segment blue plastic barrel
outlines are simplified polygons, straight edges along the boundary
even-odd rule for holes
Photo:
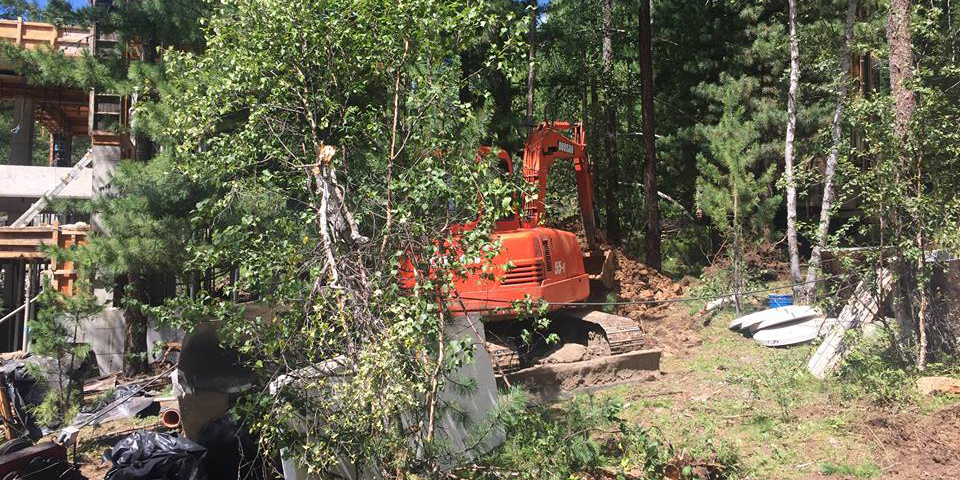
[[[768,294],[768,304],[769,308],[775,308],[793,305],[793,299],[792,294]]]

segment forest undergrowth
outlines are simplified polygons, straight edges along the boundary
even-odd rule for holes
[[[511,411],[505,423],[507,441],[473,474],[479,478],[713,478],[913,478],[927,471],[946,479],[960,471],[960,463],[948,456],[960,453],[956,440],[960,439],[960,396],[921,396],[916,389],[916,379],[922,375],[953,374],[952,362],[931,365],[922,373],[890,352],[889,334],[882,331],[853,350],[835,376],[819,382],[806,372],[806,363],[817,344],[768,349],[725,327],[736,316],[731,306],[710,318],[692,316],[699,306],[676,305],[661,319],[684,315],[691,321],[670,325],[688,325],[698,341],[664,355],[661,376],[654,381],[618,386],[547,405],[520,402],[524,407]],[[710,283],[699,283],[690,289],[691,296],[711,291]],[[751,310],[766,308],[757,296],[745,305]],[[525,399],[523,392],[511,391],[510,400]],[[756,282],[771,288],[785,282]]]

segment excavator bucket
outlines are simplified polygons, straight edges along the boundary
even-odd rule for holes
[[[584,253],[584,264],[586,272],[589,276],[591,283],[598,282],[607,290],[613,289],[615,285],[615,274],[618,267],[616,253],[612,250],[597,250],[588,251]]]

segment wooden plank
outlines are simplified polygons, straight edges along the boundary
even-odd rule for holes
[[[0,238],[0,247],[9,246],[36,246],[40,245],[53,244],[49,239],[35,238]]]
[[[815,378],[822,379],[829,375],[839,364],[843,357],[853,346],[858,336],[850,337],[846,333],[852,329],[859,331],[874,321],[879,315],[882,303],[892,287],[893,281],[893,275],[891,271],[885,268],[879,268],[876,273],[876,278],[861,280],[850,299],[839,315],[837,324],[826,336],[823,341],[808,362],[808,370]]]
[[[0,259],[22,259],[35,258],[40,259],[47,257],[41,252],[31,251],[33,252],[13,251],[0,251]]]
[[[41,232],[51,234],[54,228],[55,227],[49,226],[27,226],[23,227],[0,227],[0,238],[5,234],[36,233]]]
[[[0,40],[4,40],[24,48],[36,48],[48,46],[69,56],[79,56],[83,50],[87,50],[86,46],[90,35],[90,30],[85,28],[68,26],[62,29],[50,23],[23,21],[21,17],[16,20],[0,20]]]

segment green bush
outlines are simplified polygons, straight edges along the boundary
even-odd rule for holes
[[[593,469],[602,464],[603,454],[601,446],[591,434],[608,431],[619,432],[621,404],[613,399],[600,400],[592,396],[579,396],[564,404],[557,406],[543,406],[534,404],[527,392],[514,387],[501,398],[500,410],[496,413],[497,420],[503,425],[506,435],[505,441],[489,460],[490,466],[500,470],[514,472],[524,478],[548,478],[557,479],[568,478],[572,473]]]
[[[886,331],[874,338],[866,339],[848,354],[840,368],[838,376],[842,394],[849,398],[867,398],[880,405],[897,407],[912,401],[915,395],[914,384],[916,373],[912,363],[904,359],[896,347],[894,332]]]
[[[729,448],[717,448],[711,441],[694,455],[663,442],[653,429],[628,422],[621,417],[625,405],[617,398],[582,395],[563,403],[552,405],[533,404],[528,392],[514,387],[503,396],[493,422],[504,427],[505,442],[481,462],[458,473],[479,478],[565,479],[603,467],[623,475],[640,471],[648,478],[662,478],[669,472],[692,472],[681,478],[698,478],[694,472],[708,472],[704,478],[726,478],[737,470],[738,456]]]

